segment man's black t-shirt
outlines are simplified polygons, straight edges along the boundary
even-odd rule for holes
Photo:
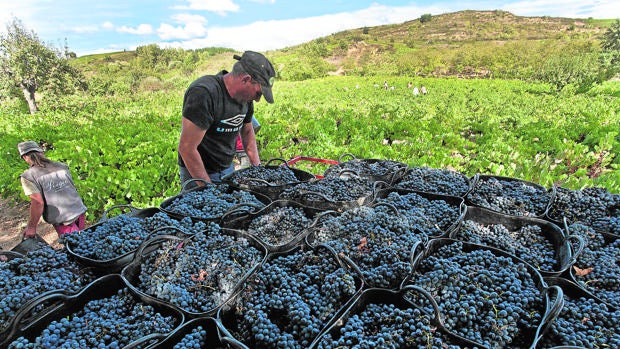
[[[233,100],[226,90],[222,76],[228,72],[222,71],[215,75],[208,75],[199,78],[192,83],[185,92],[183,104],[183,116],[207,132],[198,147],[198,149],[207,173],[212,173],[222,171],[230,166],[236,151],[236,138],[243,123],[250,123],[254,110],[253,102],[245,104],[240,104]],[[178,162],[180,166],[186,167],[179,153]]]

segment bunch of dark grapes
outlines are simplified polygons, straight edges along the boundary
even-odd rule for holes
[[[330,246],[338,252],[349,257],[360,269],[366,282],[375,287],[396,288],[410,272],[411,266],[410,260],[412,252],[417,243],[426,239],[426,235],[412,228],[409,220],[405,217],[396,215],[390,207],[385,205],[379,205],[375,207],[364,206],[345,211],[339,216],[326,219],[315,229],[311,233],[310,238],[314,239],[313,244],[325,244]]]
[[[579,222],[575,222],[568,226],[568,230],[571,236],[577,236],[581,238],[584,242],[585,248],[584,250],[585,252],[577,256],[577,259],[585,262],[585,264],[589,264],[595,260],[585,261],[584,258],[588,258],[589,250],[593,251],[597,251],[604,247],[606,243],[605,236],[601,234],[595,230],[591,226]],[[574,252],[578,248],[577,244],[572,241],[572,245]]]
[[[199,349],[205,347],[209,333],[201,326],[199,325],[191,329],[191,331],[181,338],[173,347],[173,349],[183,349],[194,348]],[[217,349],[216,347],[211,349]]]
[[[9,349],[34,348],[100,348],[119,349],[148,335],[155,333],[170,333],[179,323],[179,319],[172,316],[165,316],[155,310],[151,305],[141,302],[129,292],[128,288],[122,288],[114,296],[89,301],[82,308],[71,315],[51,322],[38,337],[31,341],[24,337],[20,337],[9,345]]]
[[[250,279],[234,305],[234,318],[238,339],[253,348],[283,348],[300,349],[307,348],[329,321],[360,288],[361,284],[355,277],[339,265],[335,256],[322,249],[306,251],[298,250],[287,254],[278,256],[266,262]]]
[[[231,296],[238,285],[248,273],[259,264],[264,252],[253,246],[249,240],[243,237],[237,237],[223,233],[216,223],[210,222],[208,231],[197,233],[180,244],[178,240],[172,240],[165,242],[155,251],[147,255],[140,262],[141,268],[136,287],[141,291],[151,296],[173,304],[187,312],[196,313],[202,313],[210,311],[218,307]]]
[[[522,343],[533,338],[522,338],[522,333],[532,333],[540,324],[545,307],[542,301],[543,297],[526,265],[511,258],[496,255],[489,250],[482,249],[464,250],[462,242],[451,242],[439,248],[421,260],[410,280],[411,283],[425,289],[436,299],[447,329],[468,339],[492,348],[514,348],[529,347],[532,343]]]
[[[292,170],[286,166],[252,166],[250,167],[236,171],[231,174],[229,179],[233,185],[270,186],[277,186],[298,183],[299,181]]]
[[[355,173],[359,176],[373,180],[390,181],[392,177],[403,171],[407,168],[407,164],[389,160],[381,160],[355,159],[334,165],[328,168],[324,173],[325,178],[340,176],[343,171],[350,171]]]
[[[205,222],[199,220],[195,221],[186,216],[179,219],[172,217],[164,212],[158,212],[151,216],[144,218],[142,223],[145,228],[151,232],[156,231],[157,235],[161,235],[165,234],[170,235],[179,235],[180,232],[187,235],[191,235],[204,230],[208,227]]]
[[[615,307],[620,307],[620,266],[618,256],[620,256],[620,238],[617,238],[612,241],[606,241],[600,237],[591,241],[578,257],[573,267],[573,274],[578,283],[592,293],[607,303]]]
[[[462,346],[449,344],[444,333],[437,329],[436,325],[433,321],[433,317],[415,307],[401,309],[393,304],[367,303],[357,312],[347,317],[339,327],[339,332],[330,331],[325,333],[316,344],[316,349],[335,349],[354,348],[365,349],[388,348],[421,348],[462,349]]]
[[[573,190],[561,187],[556,187],[556,195],[549,208],[547,215],[552,219],[560,222],[565,218],[571,223],[580,222],[591,225],[601,219],[604,220],[597,223],[603,232],[613,233],[613,231],[618,231],[618,225],[617,220],[605,222],[605,219],[614,217],[617,219],[620,215],[620,195],[616,194],[612,194],[604,188],[586,188],[582,190]]]
[[[506,180],[493,177],[480,177],[473,190],[467,195],[467,199],[474,205],[490,209],[501,213],[519,216],[542,216],[546,212],[551,200],[551,195],[545,188],[537,186],[518,180]]]
[[[158,212],[148,217],[140,217],[123,214],[104,221],[79,232],[67,235],[66,242],[73,253],[80,256],[96,260],[111,260],[136,250],[143,241],[156,235],[166,234],[171,235],[194,234],[207,228],[206,224],[200,221],[194,222],[188,217],[177,219],[171,217],[164,212]]]
[[[269,245],[277,246],[283,245],[291,241],[300,234],[305,229],[311,225],[312,221],[306,214],[302,208],[286,206],[277,207],[267,213],[256,216],[248,225],[247,232],[256,236]]]
[[[470,181],[468,177],[458,172],[445,169],[437,169],[425,167],[410,168],[406,173],[394,186],[398,188],[413,190],[444,195],[448,195],[460,197],[464,197],[470,189]]]
[[[401,194],[396,191],[390,193],[384,198],[377,199],[377,203],[387,203],[394,206],[402,216],[408,219],[413,229],[419,230],[429,236],[440,236],[447,232],[450,228],[458,222],[461,215],[461,207],[449,203],[441,199],[428,199],[416,193],[407,193]]]
[[[553,243],[543,235],[541,226],[532,224],[531,225],[525,224],[517,229],[509,229],[504,225],[500,223],[496,224],[482,224],[473,220],[465,220],[455,237],[460,240],[473,243],[491,246],[503,250],[524,260],[537,269],[542,271],[553,272],[560,268],[555,257],[555,247]]]
[[[6,261],[0,261],[0,332],[5,331],[18,310],[29,301],[42,293],[53,290],[61,290],[74,293],[94,280],[95,276],[90,271],[86,270],[69,258],[65,250],[56,250],[49,246],[44,246],[36,250],[31,251],[21,257],[12,258]]]
[[[613,217],[603,217],[597,218],[592,220],[591,226],[597,231],[615,235],[620,237],[620,215]]]
[[[166,204],[162,206],[162,210],[183,216],[191,217],[196,219],[213,220],[220,218],[224,213],[232,208],[241,204],[249,204],[255,206],[263,207],[264,205],[251,193],[241,190],[228,190],[230,186],[224,185],[217,185],[211,184],[196,190],[189,191],[179,195]]]
[[[77,255],[95,260],[111,260],[122,256],[137,249],[142,242],[149,237],[150,233],[142,224],[142,219],[126,215],[120,215],[97,224],[87,229],[67,235],[66,240],[66,244],[72,252]]]
[[[558,346],[577,346],[581,348],[593,349],[602,348],[620,348],[620,310],[611,310],[604,304],[598,302],[593,298],[580,297],[572,299],[565,295],[564,300],[564,306],[558,317],[551,324],[550,328],[543,337],[540,344],[546,348]]]
[[[302,202],[306,201],[317,202],[322,202],[326,200],[334,202],[350,202],[369,197],[373,194],[374,188],[374,182],[366,178],[355,176],[341,176],[337,177],[324,178],[316,181],[301,183],[286,189],[280,194],[280,198]],[[321,195],[311,194],[317,193]]]

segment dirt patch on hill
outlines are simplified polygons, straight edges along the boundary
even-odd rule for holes
[[[26,226],[29,218],[29,202],[25,201],[16,203],[14,200],[0,198],[0,246],[2,250],[10,250],[20,243],[22,239],[23,230]],[[41,220],[38,225],[37,230],[37,234],[43,238],[47,242],[55,248],[61,247],[58,243],[58,236],[53,227]]]

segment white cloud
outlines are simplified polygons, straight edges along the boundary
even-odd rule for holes
[[[188,10],[202,10],[216,13],[217,14],[223,16],[227,15],[228,12],[237,12],[240,7],[231,0],[188,0],[188,5],[172,7],[175,9]]]
[[[553,0],[533,0],[529,1],[525,0],[507,4],[502,8],[505,10],[521,16],[538,16],[546,14],[553,14],[553,17],[585,18],[590,17],[602,19],[617,18],[620,14],[620,3],[616,0],[602,0],[592,1],[570,0],[565,0],[559,5],[557,1]]]
[[[171,16],[175,23],[180,23],[180,26],[173,26],[163,22],[157,30],[158,36],[163,40],[185,40],[199,37],[203,37],[207,35],[207,30],[205,26],[208,22],[206,18],[198,15],[183,14]]]
[[[200,15],[184,14],[178,14],[171,16],[171,17],[175,23],[200,23],[205,24],[209,21],[207,19]]]
[[[148,35],[153,33],[154,32],[152,26],[149,24],[140,24],[139,26],[134,28],[126,26],[123,26],[116,28],[116,31],[120,33],[126,33],[138,35]]]
[[[88,26],[72,27],[68,29],[71,31],[77,33],[82,33],[80,34],[89,33],[93,33],[98,31],[100,29],[95,25],[91,25],[93,26]]]
[[[107,21],[102,24],[102,27],[107,30],[114,30],[115,26],[111,22]]]

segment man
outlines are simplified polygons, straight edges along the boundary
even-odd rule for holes
[[[262,54],[247,50],[242,56],[233,55],[238,60],[230,73],[224,70],[214,75],[207,75],[199,78],[190,84],[184,95],[178,162],[180,170],[180,179],[182,185],[191,179],[201,179],[207,182],[220,182],[222,177],[234,171],[233,159],[236,152],[236,138],[239,133],[251,165],[259,165],[260,161],[252,121],[254,110],[254,102],[258,102],[263,95],[268,103],[273,103],[272,88],[275,76],[275,71],[272,65]],[[199,180],[188,186],[201,185]]]
[[[68,166],[62,163],[52,161],[46,158],[42,149],[36,142],[26,141],[18,144],[18,151],[23,160],[30,166],[21,176],[21,182],[25,195],[30,197],[30,218],[22,236],[26,239],[35,237],[38,223],[41,217],[48,223],[52,224],[62,242],[65,234],[84,229],[86,207],[77,191],[71,176]]]

